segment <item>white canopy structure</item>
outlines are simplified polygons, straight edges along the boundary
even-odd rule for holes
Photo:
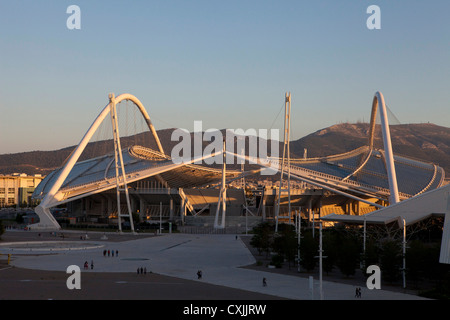
[[[361,216],[331,214],[322,218],[322,220],[329,221],[351,223],[361,224],[365,223],[372,224],[389,224],[394,222],[398,222],[398,227],[402,228],[434,216],[441,216],[445,217],[443,235],[441,246],[440,262],[450,264],[450,184],[442,187],[422,194],[403,201]]]

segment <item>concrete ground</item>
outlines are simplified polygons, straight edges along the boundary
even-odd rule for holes
[[[169,234],[158,236],[88,232],[85,239],[86,233],[64,231],[64,240],[59,232],[55,234],[33,231],[6,231],[0,242],[0,254],[12,254],[11,266],[0,266],[0,286],[8,290],[0,290],[0,299],[95,299],[185,299],[189,300],[202,299],[249,299],[254,300],[275,299],[320,300],[318,277],[315,277],[312,291],[308,278],[254,270],[242,267],[255,263],[254,257],[240,238],[233,235]],[[324,281],[322,285],[324,300],[355,300],[355,285]],[[422,300],[423,298],[414,295],[386,290],[370,290],[364,286],[360,286],[362,290],[361,300]],[[69,265],[78,265],[81,270],[81,290],[68,290],[65,282],[69,276],[66,272]],[[138,274],[137,269],[146,268],[147,274]],[[197,270],[202,270],[202,279],[197,278]],[[87,261],[90,269],[84,270],[83,265]],[[267,286],[262,285],[262,278],[267,278]],[[104,255],[105,250],[110,250],[110,255]],[[7,255],[1,255],[1,259],[5,260]]]

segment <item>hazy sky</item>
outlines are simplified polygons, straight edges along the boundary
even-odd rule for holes
[[[283,128],[282,114],[275,120],[284,103],[285,91],[292,93],[292,138],[297,139],[322,128],[341,122],[368,121],[373,95],[378,90],[384,94],[388,106],[402,123],[430,122],[444,126],[450,126],[449,108],[450,104],[450,4],[448,0],[419,1],[409,0],[312,0],[274,1],[256,0],[224,1],[208,0],[114,1],[74,0],[32,1],[0,0],[0,154],[36,150],[52,150],[78,143],[95,118],[108,101],[108,93],[131,93],[142,101],[157,129],[172,127],[193,129],[194,120],[203,120],[203,128],[271,128]],[[81,30],[67,29],[67,7],[73,4],[81,9]],[[381,11],[381,30],[368,30],[366,22],[371,15],[365,12],[370,5],[378,5]]]

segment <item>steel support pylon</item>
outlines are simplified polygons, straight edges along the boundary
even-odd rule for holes
[[[222,175],[222,179],[221,188],[219,192],[219,196],[214,223],[214,228],[218,229],[222,229],[225,228],[226,210],[226,144],[224,139],[223,146],[223,152]],[[219,216],[221,210],[222,212],[221,222],[219,225]]]
[[[291,221],[291,212],[290,189],[290,142],[289,144],[290,138],[290,123],[291,101],[291,96],[290,92],[285,94],[285,113],[284,128],[283,151],[282,161],[281,163],[280,182],[277,203],[276,211],[275,224],[275,232],[278,232],[278,226],[280,210],[280,201],[281,195],[284,170],[285,163],[285,159],[287,156],[288,178],[288,204],[289,224]]]
[[[120,136],[116,108],[116,101],[114,93],[110,93],[109,96],[111,107],[110,112],[113,131],[115,163],[116,181],[117,208],[118,224],[119,232],[123,233],[122,232],[122,226],[121,217],[129,217],[131,230],[134,234],[134,225],[132,216],[130,200],[129,196],[125,170],[124,165],[121,145],[120,140]],[[127,203],[128,215],[121,215],[121,201],[120,199],[121,191],[124,191]]]

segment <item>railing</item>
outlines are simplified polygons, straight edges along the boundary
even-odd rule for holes
[[[370,191],[386,196],[390,194],[390,192],[388,189],[372,185],[365,184],[356,182],[352,180],[343,181],[335,176],[328,174],[316,171],[309,169],[296,167],[291,165],[290,168],[292,171],[297,172],[298,175],[307,177],[308,178],[318,178],[318,177],[322,178],[324,183],[329,183],[328,179],[333,182],[332,184],[337,187],[341,186],[350,186],[355,187],[359,189],[365,189],[366,191]],[[411,195],[404,193],[399,193],[399,195],[405,198],[411,197]],[[275,160],[268,160],[279,165],[277,166],[281,166],[279,162]]]
[[[430,181],[427,185],[427,186],[422,189],[421,191],[414,195],[419,195],[428,190],[428,189],[434,182],[436,178],[437,174],[437,170],[438,170],[436,165],[434,165],[434,172],[432,177]]]
[[[222,228],[214,228],[214,226],[178,226],[176,229],[182,233],[191,234],[244,234],[246,230],[245,231],[245,226],[233,226]]]
[[[162,153],[149,148],[147,148],[140,146],[136,145],[129,148],[128,151],[132,156],[139,159],[146,160],[159,161],[170,160],[170,157]]]
[[[340,159],[344,159],[349,157],[354,156],[361,154],[366,151],[367,151],[368,147],[364,146],[341,154],[319,157],[303,159],[294,158],[293,160],[291,157],[290,161],[296,163],[304,163],[322,161],[324,160],[329,161],[336,161]],[[278,158],[279,161],[282,158]]]
[[[364,189],[364,191],[386,196],[391,193],[387,188],[358,182],[348,179],[344,181],[336,176],[315,170],[300,167],[291,164],[289,168],[297,175],[312,179],[318,179],[324,183],[339,187],[343,186],[360,189]],[[134,146],[127,149],[131,156],[139,159],[152,160],[151,166],[144,168],[140,168],[127,172],[127,179],[136,178],[136,173],[144,169],[155,168],[166,165],[170,157],[151,149],[139,146]],[[108,178],[105,173],[104,179],[98,179],[87,183],[83,183],[60,189],[64,196],[63,200],[67,199],[75,190],[84,188],[83,193],[87,190],[93,190],[110,186],[115,177]],[[365,151],[368,147],[362,147],[346,153],[334,156],[318,158],[311,158],[306,161],[297,160],[298,164],[311,162],[326,159],[330,161],[358,154]],[[396,158],[396,162],[422,169],[429,169],[424,165],[418,164],[416,160],[410,160],[405,157]],[[422,189],[418,194],[425,192],[431,186],[435,180],[437,175],[437,166],[433,165],[434,173],[432,178],[425,188]],[[270,158],[265,160],[273,167],[280,168],[281,164],[280,158]],[[386,179],[382,174],[363,169],[362,172],[379,178]],[[399,191],[399,196],[403,198],[409,198],[413,195]],[[354,169],[350,166],[345,164],[339,164],[339,167],[347,169]],[[200,167],[204,168],[208,171],[220,172],[219,169]],[[93,165],[89,166],[87,170],[92,169],[99,162],[95,161]],[[253,159],[254,163],[262,162],[260,159]],[[442,175],[440,185],[443,181],[445,175]],[[87,172],[84,169],[82,173]],[[287,164],[283,165],[287,168]],[[192,166],[198,167],[194,165],[187,165]]]

